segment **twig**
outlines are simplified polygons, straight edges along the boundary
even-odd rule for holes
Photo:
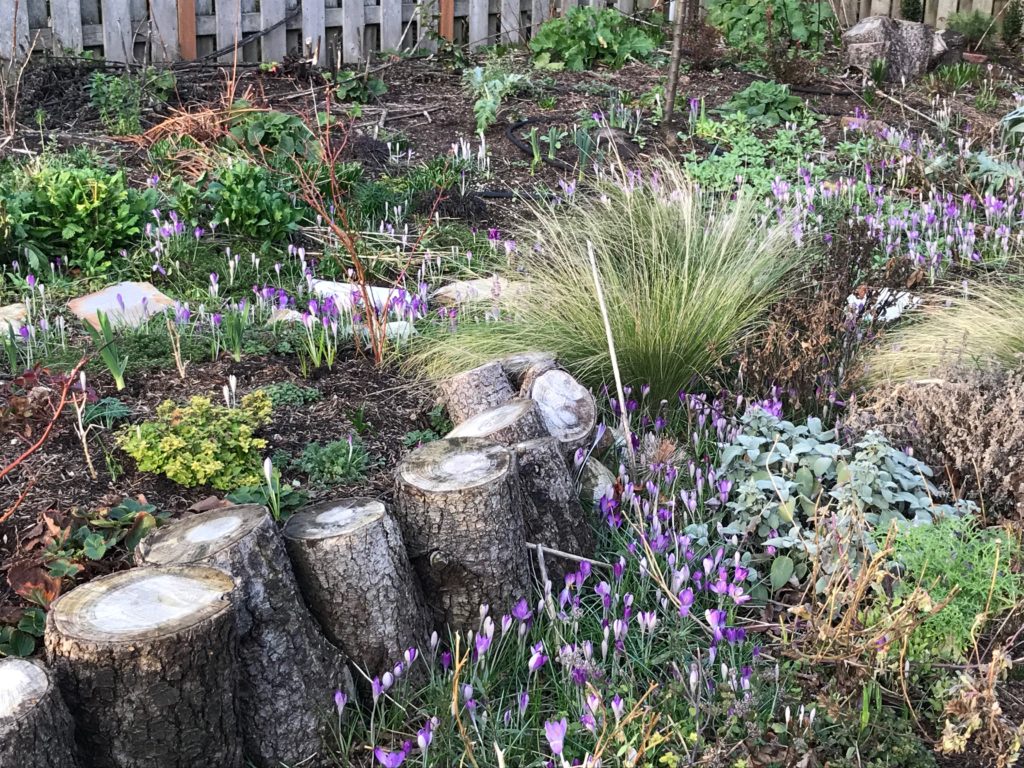
[[[613,568],[613,565],[605,562],[573,554],[548,547],[538,543],[526,542],[529,548],[541,550],[546,554],[582,563],[585,562],[594,565],[607,568]]]

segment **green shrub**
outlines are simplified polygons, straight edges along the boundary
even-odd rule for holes
[[[236,101],[232,108],[229,133],[236,144],[254,157],[266,160],[273,165],[289,160],[317,155],[317,145],[315,136],[299,115],[270,110],[253,109],[246,101]]]
[[[176,84],[174,74],[168,70],[160,71],[149,68],[139,72],[126,71],[120,74],[110,74],[103,72],[93,72],[89,85],[91,103],[99,112],[101,121],[108,132],[115,135],[134,135],[142,132],[141,115],[142,107],[151,101],[166,101],[173,91]]]
[[[481,133],[485,131],[496,121],[498,109],[505,98],[529,85],[529,78],[524,74],[506,71],[501,65],[495,62],[489,62],[486,67],[476,67],[464,72],[463,81],[472,99],[477,131]]]
[[[269,398],[274,409],[285,406],[296,407],[315,402],[321,398],[321,392],[313,387],[299,385],[289,381],[270,383],[259,390],[264,392]]]
[[[204,196],[213,211],[213,225],[226,227],[232,233],[263,243],[265,247],[286,241],[298,228],[304,217],[304,207],[296,203],[294,191],[283,178],[260,165],[242,160],[235,160],[218,170],[215,178],[209,185]]]
[[[830,4],[825,0],[769,0],[765,2],[750,2],[746,0],[710,0],[707,4],[708,21],[722,32],[730,46],[755,55],[763,55],[766,47],[777,39],[788,40],[791,46],[807,50],[820,50],[823,43],[835,27],[836,21]],[[772,26],[769,28],[769,11]]]
[[[521,251],[525,273],[518,288],[494,300],[502,320],[462,318],[455,333],[426,328],[412,343],[408,364],[422,367],[430,376],[443,377],[513,353],[539,349],[551,350],[579,379],[596,388],[609,381],[611,367],[605,324],[597,300],[587,241],[592,242],[620,368],[625,384],[652,386],[651,397],[673,400],[681,389],[712,385],[706,381],[724,357],[734,351],[741,338],[761,323],[769,306],[786,292],[788,278],[805,257],[793,242],[790,222],[759,219],[756,200],[742,196],[736,201],[722,200],[694,188],[677,168],[660,168],[656,182],[622,179],[596,189],[602,199],[576,194],[556,208],[539,208],[519,241],[537,245],[539,252],[524,246]],[[484,307],[493,316],[492,302]]]
[[[744,537],[755,546],[753,563],[770,563],[771,583],[776,590],[790,582],[803,583],[810,572],[810,556],[817,557],[822,572],[816,587],[821,592],[834,570],[851,564],[838,556],[839,548],[851,543],[872,552],[875,544],[867,533],[873,530],[885,531],[894,523],[909,527],[930,523],[937,517],[955,516],[967,507],[935,504],[939,492],[929,481],[931,469],[893,446],[881,435],[872,431],[848,449],[838,444],[835,430],[824,430],[819,419],[811,418],[803,425],[796,425],[755,406],[743,414],[740,431],[731,442],[721,445],[719,479],[731,485],[731,494],[720,522],[724,534]],[[815,524],[829,519],[827,529]]]
[[[67,166],[47,159],[21,168],[14,175],[11,189],[5,202],[12,232],[10,258],[20,257],[27,252],[32,269],[39,269],[58,256],[72,268],[78,268],[90,275],[101,273],[110,267],[112,257],[120,250],[131,246],[141,232],[145,219],[158,202],[156,190],[138,191],[128,187],[122,171],[111,173],[97,168]]]
[[[125,429],[118,438],[119,446],[136,461],[140,470],[158,473],[185,487],[207,484],[221,490],[232,490],[245,485],[257,485],[262,481],[260,453],[267,441],[255,436],[255,431],[269,423],[272,408],[270,397],[264,392],[257,391],[243,397],[238,408],[214,405],[208,397],[194,396],[185,407],[168,400],[158,406],[155,419]]]
[[[583,71],[597,64],[618,68],[630,60],[637,60],[648,56],[656,50],[662,38],[656,30],[631,23],[627,17],[615,9],[599,9],[589,6],[571,8],[565,15],[545,21],[529,43],[536,67],[547,69],[564,69],[576,72]]]
[[[902,18],[909,21],[922,22],[924,14],[924,3],[920,0],[900,0],[900,9]]]
[[[951,14],[947,21],[947,28],[964,35],[969,49],[976,50],[984,43],[983,47],[987,49],[991,47],[992,37],[989,33],[993,25],[993,19],[991,15],[979,10],[967,12],[959,12]]]
[[[1011,50],[1015,50],[1020,43],[1022,30],[1024,30],[1024,7],[1021,0],[1010,0],[1003,13],[1001,28],[1001,35],[1005,45]]]
[[[310,482],[321,485],[349,484],[362,480],[372,465],[370,455],[360,441],[353,436],[348,439],[335,441],[325,444],[315,442],[308,444],[299,457],[294,461],[294,465],[308,476]]]
[[[772,127],[784,122],[795,122],[805,115],[805,107],[802,99],[790,93],[788,86],[771,81],[756,80],[743,90],[735,94],[718,111],[723,114],[743,113],[753,124],[763,127]]]
[[[892,598],[868,613],[867,622],[899,604],[902,598],[920,588],[927,592],[933,605],[949,601],[942,610],[927,619],[911,634],[907,657],[916,661],[963,661],[989,620],[1014,607],[1021,595],[1021,578],[1014,565],[1018,554],[1017,542],[1003,530],[979,528],[970,517],[937,521],[935,525],[915,527],[902,531],[892,539],[892,557],[898,567]],[[875,532],[879,544],[885,537],[885,530]]]

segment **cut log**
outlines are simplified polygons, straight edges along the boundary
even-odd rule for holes
[[[554,353],[539,351],[528,351],[521,353],[513,354],[502,359],[501,364],[514,389],[519,391],[522,387],[524,376],[531,367],[539,365],[547,365],[552,368],[556,366]]]
[[[517,379],[518,385],[519,397],[526,398],[531,398],[534,383],[540,376],[547,372],[558,368],[556,361],[553,357],[538,359],[521,371]]]
[[[236,660],[237,638],[233,579],[223,571],[202,566],[167,566],[133,569],[95,579],[61,596],[49,610],[45,636],[46,654],[64,698],[76,722],[76,737],[83,764],[89,768],[193,768],[200,765],[242,768],[242,745],[234,708],[238,670]]]
[[[466,420],[482,412],[511,401],[515,396],[501,363],[494,361],[452,377],[441,385],[442,395],[453,423],[457,425]]]
[[[421,589],[408,558],[398,525],[381,502],[367,497],[326,502],[307,507],[292,516],[284,528],[284,535],[306,600],[327,636],[372,678],[391,668],[409,647],[424,648],[429,635],[429,620]]]
[[[484,438],[502,445],[510,445],[548,435],[541,420],[539,408],[535,401],[526,399],[518,399],[480,413],[462,422],[447,435],[446,439],[461,437],[473,437]]]
[[[285,764],[299,764],[322,752],[322,736],[335,691],[341,687],[351,693],[352,684],[343,655],[326,641],[305,607],[282,539],[268,509],[259,505],[241,505],[222,508],[191,517],[162,528],[141,543],[136,556],[140,563],[155,565],[198,563],[220,568],[234,576],[239,585],[238,630],[241,671],[238,710],[247,758],[258,766],[270,768]]]
[[[594,532],[589,519],[591,515],[584,512],[559,443],[554,437],[545,437],[519,443],[515,447],[520,479],[528,504],[524,510],[526,535],[529,542],[564,552],[589,558],[593,557],[595,544]],[[551,581],[557,591],[564,573],[575,569],[575,563],[563,558],[551,557],[547,565]]]
[[[22,768],[77,768],[79,764],[74,743],[74,722],[52,678],[41,664],[18,658],[0,659],[0,765]]]
[[[560,442],[564,451],[571,454],[579,447],[589,448],[597,422],[597,407],[593,395],[569,374],[559,369],[550,369],[543,372],[529,383],[528,395],[539,404],[541,418],[550,435]]]
[[[592,504],[594,508],[599,508],[603,497],[612,495],[616,481],[616,476],[602,463],[591,456],[583,466],[580,476],[580,495],[583,502]]]
[[[411,452],[398,467],[396,486],[399,518],[411,560],[424,587],[425,599],[432,610],[435,629],[443,630],[445,623],[454,630],[467,630],[478,625],[480,604],[487,604],[495,611],[506,610],[519,598],[529,593],[529,570],[522,509],[524,503],[514,454],[510,449],[480,438],[456,438],[430,443]]]

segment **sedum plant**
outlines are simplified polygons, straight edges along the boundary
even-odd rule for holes
[[[269,423],[272,408],[270,398],[265,392],[257,391],[242,398],[237,408],[214,405],[208,397],[195,396],[184,407],[168,400],[158,406],[155,419],[127,428],[118,438],[119,446],[136,461],[141,471],[156,472],[185,487],[208,484],[217,489],[230,491],[245,485],[255,485],[261,482],[261,453],[267,442],[255,436],[255,431]]]
[[[811,560],[815,559],[821,572],[816,587],[823,590],[835,568],[848,562],[849,551],[838,557],[839,551],[848,548],[877,552],[871,532],[888,530],[891,525],[910,526],[929,524],[937,518],[956,517],[970,507],[962,502],[954,506],[934,503],[939,493],[929,479],[933,472],[921,462],[892,446],[883,435],[871,431],[849,448],[839,444],[835,430],[826,430],[816,417],[798,425],[756,406],[743,415],[737,435],[720,446],[719,491],[727,499],[720,520],[724,534],[743,537],[754,546],[754,564],[769,564],[771,586],[777,590],[790,583],[800,585],[811,573]]]

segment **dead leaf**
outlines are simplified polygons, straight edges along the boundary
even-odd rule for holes
[[[189,511],[196,512],[206,512],[230,506],[232,506],[231,502],[212,495],[195,503],[189,507]]]
[[[50,576],[44,568],[29,561],[25,561],[11,566],[8,572],[8,581],[12,589],[21,597],[26,600],[46,607],[61,594],[61,584],[60,580]]]

